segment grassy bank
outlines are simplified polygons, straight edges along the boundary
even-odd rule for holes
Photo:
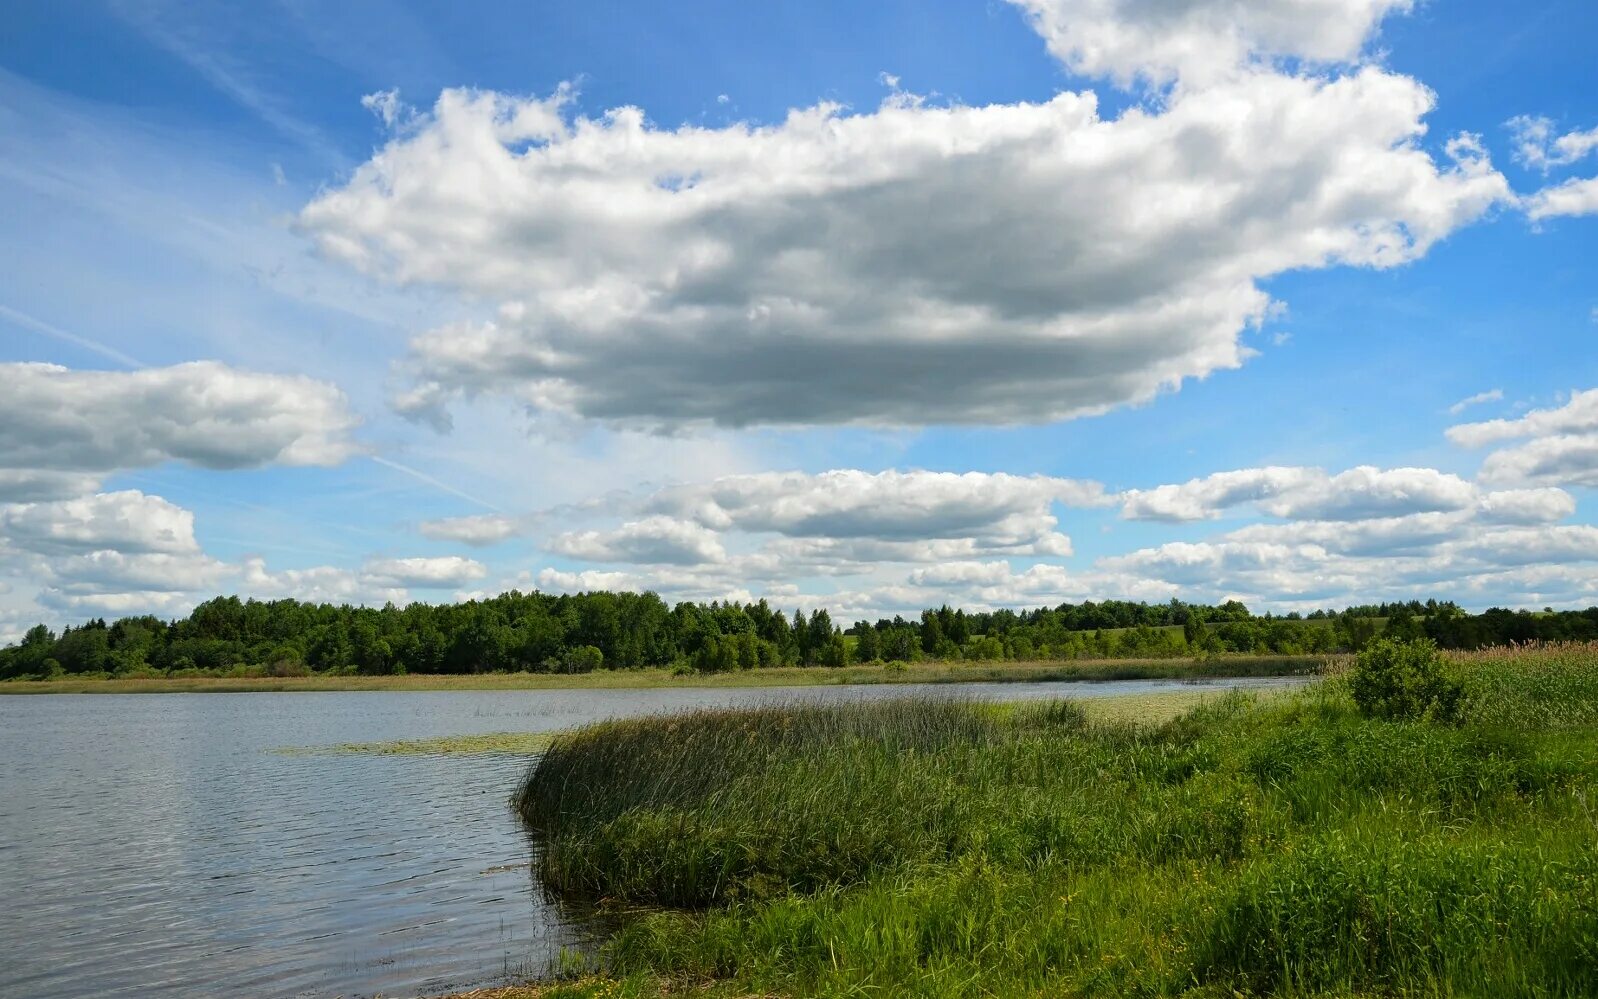
[[[993,663],[921,662],[899,666],[861,665],[838,668],[781,667],[708,674],[678,674],[663,669],[607,670],[572,674],[525,673],[417,674],[394,676],[216,677],[86,678],[0,681],[0,694],[345,691],[518,690],[691,687],[759,687],[887,683],[1020,682],[1295,675],[1313,672],[1329,661],[1325,656],[1227,656],[1198,659],[1098,660]]]
[[[1265,702],[1227,695],[1157,725],[1109,721],[1068,702],[1007,708],[949,700],[712,711],[594,726],[558,737],[531,774],[517,805],[543,840],[538,875],[555,892],[599,902],[618,926],[592,971],[603,977],[548,989],[547,996],[719,995],[1124,996],[1587,996],[1598,994],[1598,647],[1580,646],[1455,657],[1447,669],[1467,692],[1460,724],[1369,719],[1356,708],[1344,675]]]

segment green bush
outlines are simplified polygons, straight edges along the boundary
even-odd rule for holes
[[[1351,694],[1361,713],[1366,716],[1391,720],[1432,720],[1451,724],[1458,723],[1462,716],[1464,693],[1462,685],[1445,674],[1443,659],[1430,639],[1401,642],[1383,638],[1371,643],[1359,656],[1350,677]]]

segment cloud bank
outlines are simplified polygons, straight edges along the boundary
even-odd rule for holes
[[[1512,195],[1474,137],[1456,136],[1437,157],[1423,145],[1433,94],[1413,79],[1357,63],[1382,16],[1409,6],[1401,0],[1267,0],[1160,4],[1131,0],[1037,0],[1022,5],[1058,57],[1085,74],[1184,80],[1157,104],[1105,119],[1089,91],[1011,105],[939,106],[902,91],[863,113],[826,103],[793,111],[778,124],[660,127],[633,106],[582,116],[569,89],[532,97],[463,89],[444,90],[431,109],[398,115],[391,139],[347,180],[304,207],[298,222],[326,253],[384,281],[442,287],[466,303],[501,302],[493,320],[463,320],[414,337],[395,404],[404,413],[446,428],[456,399],[499,395],[538,411],[650,428],[1043,423],[1103,412],[1245,363],[1244,334],[1273,312],[1261,281],[1292,269],[1401,266]],[[1340,68],[1321,74],[1285,71],[1279,57]]]

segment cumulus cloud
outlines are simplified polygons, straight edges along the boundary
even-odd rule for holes
[[[912,571],[909,576],[910,583],[920,586],[942,587],[947,586],[995,585],[1009,580],[1013,573],[1009,562],[1001,560],[981,561],[946,562]]]
[[[1053,54],[1076,73],[1111,78],[1124,85],[1139,79],[1158,84],[1178,79],[1190,84],[1210,82],[1266,62],[1281,60],[1326,64],[1346,63],[1358,59],[1379,23],[1388,13],[1408,11],[1413,0],[1185,0],[1171,3],[1158,0],[1011,0],[1025,10]]]
[[[418,528],[424,536],[434,540],[451,541],[480,546],[498,544],[522,533],[521,525],[513,518],[496,514],[446,518],[422,522]]]
[[[76,497],[93,492],[100,484],[100,477],[88,474],[47,470],[0,468],[0,503],[20,503]]]
[[[13,570],[37,586],[36,601],[62,614],[87,615],[182,611],[193,604],[192,591],[223,586],[230,567],[202,553],[195,538],[193,513],[160,497],[129,490],[59,500],[0,505],[0,553]]]
[[[1472,507],[1477,499],[1476,487],[1457,476],[1428,468],[1399,468],[1384,470],[1369,466],[1361,466],[1330,477],[1313,479],[1302,488],[1269,499],[1261,505],[1269,513],[1282,518],[1330,520],[1354,520],[1398,516],[1414,512],[1461,510]]]
[[[1598,128],[1557,134],[1553,121],[1545,116],[1520,115],[1507,121],[1515,143],[1514,159],[1525,166],[1546,171],[1554,167],[1569,165],[1598,150]]]
[[[814,474],[798,472],[739,475],[661,490],[646,502],[651,510],[694,520],[712,529],[775,533],[795,538],[859,539],[918,544],[936,540],[965,539],[996,547],[1030,544],[1069,545],[1057,533],[1053,505],[1096,506],[1108,502],[1101,484],[1070,479],[975,472],[886,471],[878,473],[849,469]]]
[[[1160,580],[1108,572],[1096,568],[1078,571],[1053,563],[1035,563],[1018,568],[1006,560],[989,561],[957,561],[915,569],[901,581],[892,580],[828,595],[824,601],[838,619],[874,618],[898,613],[913,617],[920,609],[945,603],[975,610],[1046,606],[1089,600],[1118,599],[1164,601],[1183,593],[1182,588]]]
[[[1505,524],[1529,524],[1550,523],[1565,519],[1575,513],[1576,505],[1574,497],[1563,489],[1552,487],[1506,490],[1487,493],[1481,497],[1478,507],[1480,518],[1486,521]]]
[[[1484,459],[1479,478],[1490,483],[1532,483],[1598,485],[1598,388],[1573,393],[1565,405],[1531,411],[1516,419],[1501,419],[1450,426],[1446,434],[1453,443],[1468,447],[1481,447],[1530,437],[1525,443],[1495,450]]]
[[[1564,216],[1580,216],[1598,214],[1598,177],[1582,179],[1572,179],[1558,185],[1548,187],[1534,193],[1524,200],[1524,207],[1531,220],[1537,221]]]
[[[1538,437],[1569,433],[1583,433],[1598,430],[1598,388],[1573,393],[1568,402],[1559,407],[1533,410],[1516,419],[1501,419],[1456,425],[1445,431],[1449,440],[1461,446],[1474,447],[1524,437]]]
[[[1471,514],[1427,512],[1394,517],[1383,517],[1352,521],[1311,520],[1288,523],[1267,523],[1248,525],[1224,535],[1228,542],[1257,545],[1299,546],[1312,545],[1331,553],[1349,555],[1395,555],[1429,548],[1443,541],[1461,536],[1471,521]]]
[[[1272,604],[1352,602],[1380,598],[1452,596],[1470,603],[1485,599],[1494,603],[1539,602],[1576,604],[1598,593],[1598,529],[1587,525],[1498,526],[1463,523],[1459,517],[1426,515],[1371,525],[1258,525],[1202,542],[1172,542],[1099,561],[1101,571],[1171,584],[1191,594],[1227,592]],[[1408,536],[1407,543],[1362,545],[1356,539],[1373,531]],[[1438,529],[1434,539],[1422,536],[1426,526]]]
[[[1255,71],[1106,120],[1091,93],[1064,93],[1042,103],[946,108],[899,93],[868,113],[819,104],[770,125],[653,127],[636,107],[575,117],[568,90],[543,98],[450,89],[341,185],[304,208],[299,221],[326,253],[380,278],[452,288],[465,300],[504,303],[495,321],[449,324],[414,338],[397,407],[445,427],[453,399],[487,392],[542,410],[646,427],[1043,422],[1102,412],[1244,362],[1240,334],[1272,311],[1259,281],[1284,271],[1340,265],[1387,267],[1403,264],[1511,195],[1473,138],[1452,140],[1441,163],[1420,145],[1433,95],[1415,80],[1369,67],[1333,79]],[[1362,21],[1395,4],[1368,2]],[[1341,20],[1328,14],[1309,35]]]
[[[245,559],[240,577],[241,595],[265,600],[292,599],[315,603],[350,604],[379,604],[391,602],[402,606],[410,597],[404,587],[374,585],[374,581],[357,571],[335,566],[318,566],[300,569],[269,570],[263,558]]]
[[[94,616],[108,618],[147,614],[169,617],[176,617],[191,611],[197,602],[189,593],[174,591],[130,591],[82,593],[54,588],[46,588],[38,594],[38,604],[74,619]]]
[[[362,583],[367,586],[381,588],[403,588],[408,587],[431,588],[458,587],[483,578],[488,572],[480,562],[460,556],[374,559],[366,563],[361,574]]]
[[[410,601],[409,588],[430,589],[456,588],[483,579],[487,574],[487,568],[476,561],[458,556],[369,559],[358,568],[326,565],[292,569],[270,570],[263,559],[256,557],[246,559],[239,570],[242,594],[260,599],[293,599],[317,603],[358,604],[375,605],[391,602],[402,606]]]
[[[0,467],[38,483],[46,472],[104,473],[176,460],[211,469],[251,468],[271,464],[333,466],[358,450],[348,436],[357,423],[338,388],[309,378],[240,371],[215,362],[192,363],[127,372],[74,370],[50,364],[0,363]]]
[[[197,552],[180,554],[162,553],[129,553],[111,550],[100,550],[84,554],[54,559],[44,565],[43,577],[48,583],[45,592],[46,602],[84,596],[109,596],[126,593],[165,594],[212,590],[221,585],[233,570],[226,564]]]
[[[43,555],[58,555],[107,550],[131,553],[191,553],[197,551],[192,513],[163,499],[133,489],[65,500],[0,506],[0,539],[14,548]]]
[[[534,586],[545,592],[571,593],[600,590],[652,591],[670,600],[753,602],[762,598],[779,602],[792,601],[793,605],[833,606],[831,596],[800,597],[798,588],[791,582],[762,582],[753,587],[721,574],[712,574],[689,569],[657,568],[645,574],[626,571],[586,570],[575,571],[548,568],[520,577],[513,583],[519,587]]]
[[[1131,490],[1123,495],[1122,516],[1128,519],[1181,522],[1215,518],[1232,508],[1251,502],[1266,513],[1280,518],[1343,521],[1402,516],[1409,513],[1460,510],[1474,506],[1479,495],[1475,486],[1456,476],[1426,468],[1380,469],[1364,465],[1332,476],[1317,468],[1275,466],[1217,473],[1181,484],[1164,485],[1148,490]]]
[[[1498,483],[1537,482],[1598,486],[1598,433],[1550,436],[1493,452],[1483,462],[1481,477],[1486,481]]]
[[[626,572],[593,570],[571,571],[546,568],[537,573],[536,580],[539,589],[554,592],[565,592],[570,593],[609,590],[632,590],[636,591],[655,590],[658,586],[642,585],[642,578]]]
[[[1058,532],[1046,530],[1034,535],[948,538],[898,541],[869,538],[782,538],[767,544],[762,550],[789,564],[828,574],[853,573],[873,563],[918,563],[989,557],[996,555],[1033,555],[1068,556],[1074,553],[1070,537]]]
[[[1181,484],[1168,484],[1145,490],[1130,490],[1123,494],[1121,515],[1126,519],[1183,522],[1210,519],[1237,505],[1264,500],[1291,489],[1298,488],[1317,477],[1318,469],[1273,466],[1216,473]]]
[[[1552,168],[1570,165],[1598,150],[1598,128],[1556,134],[1552,120],[1539,116],[1519,116],[1507,122],[1516,141],[1515,158],[1524,165],[1547,172]],[[1598,214],[1598,178],[1572,178],[1561,183],[1548,186],[1523,199],[1522,206],[1531,220],[1536,221],[1557,217]]]
[[[1491,564],[1520,566],[1537,564],[1564,565],[1598,560],[1598,526],[1573,524],[1532,527],[1509,527],[1482,532],[1457,546],[1461,552]]]
[[[552,538],[546,546],[549,551],[570,557],[605,562],[693,565],[725,561],[726,552],[715,533],[698,523],[658,515],[628,522],[613,530],[562,533]]]

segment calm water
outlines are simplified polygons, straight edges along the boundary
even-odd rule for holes
[[[555,730],[606,717],[790,698],[865,699],[922,691],[994,698],[1081,697],[1191,687],[1168,680],[1099,683],[726,689],[0,696],[0,995],[21,997],[220,995],[262,997],[416,996],[482,985],[542,971],[561,946],[582,944],[581,931],[564,923],[531,881],[529,843],[506,803],[529,761],[509,756],[286,755],[277,749],[476,733]],[[1261,686],[1297,680],[1209,681],[1209,686]]]

